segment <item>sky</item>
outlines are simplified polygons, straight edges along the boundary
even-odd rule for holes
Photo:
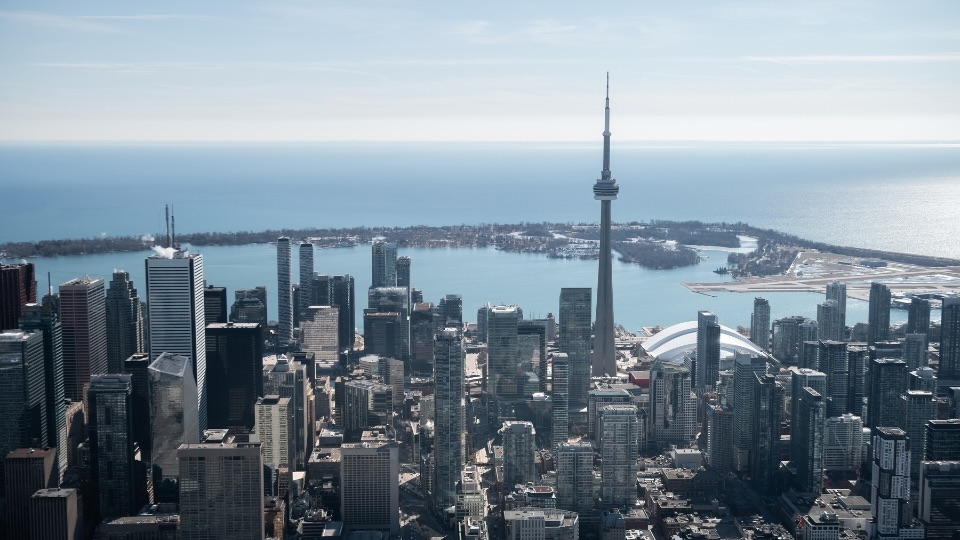
[[[0,141],[576,141],[597,139],[601,131],[605,72],[610,72],[613,137],[620,140],[877,141],[960,141],[960,1],[932,1],[684,2],[522,2],[230,0],[144,2],[6,0],[0,4]]]

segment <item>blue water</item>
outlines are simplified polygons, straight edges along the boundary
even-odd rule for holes
[[[0,186],[4,204],[0,219],[0,241],[156,233],[163,229],[163,204],[172,203],[179,232],[257,230],[283,228],[546,221],[597,222],[599,211],[590,189],[599,171],[600,144],[464,143],[320,143],[316,144],[0,144]],[[746,222],[832,243],[960,258],[960,145],[750,144],[615,144],[612,168],[622,190],[612,209],[615,221],[659,219]],[[550,260],[539,255],[502,253],[495,250],[409,250],[402,251],[413,259],[413,282],[431,302],[450,292],[463,295],[466,319],[474,320],[476,308],[486,301],[517,303],[531,316],[557,312],[560,287],[596,287],[596,261]],[[725,261],[726,253],[707,252],[709,259],[694,267],[659,272],[614,262],[615,319],[629,329],[692,320],[700,308],[715,311],[723,324],[748,326],[753,296],[729,293],[713,298],[688,292],[680,283],[728,279],[710,272]],[[203,247],[207,282],[230,289],[267,285],[271,319],[276,317],[275,249],[271,246]],[[34,259],[39,277],[50,271],[54,285],[85,273],[108,280],[114,267],[128,270],[143,293],[143,253]],[[361,307],[370,281],[369,246],[317,251],[317,272],[354,274]],[[813,316],[823,295],[808,293],[768,293],[773,318],[789,315]],[[848,324],[866,320],[865,302],[848,301]],[[892,322],[903,321],[906,312],[893,311]]]

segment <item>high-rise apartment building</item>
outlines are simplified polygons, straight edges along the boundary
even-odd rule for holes
[[[887,286],[879,282],[872,282],[869,295],[868,330],[868,337],[867,341],[870,346],[880,341],[886,341],[889,335],[890,323],[891,291]]]
[[[586,404],[590,385],[591,367],[590,353],[591,349],[591,324],[592,290],[588,288],[562,288],[560,294],[559,317],[559,331],[558,344],[560,351],[569,355],[570,371],[569,398],[571,404],[582,406]]]
[[[826,393],[826,375],[821,372],[806,368],[794,368],[790,368],[791,378],[791,407],[790,412],[791,426],[795,426],[799,415],[800,400],[796,398],[801,395],[803,388],[810,387],[821,397],[818,400],[825,405],[826,401],[822,398]],[[791,439],[791,460],[797,461],[801,457],[799,452],[805,452],[806,448],[802,447],[793,436]]]
[[[822,492],[824,468],[823,457],[825,417],[825,404],[820,393],[811,387],[802,387],[799,392],[792,395],[792,400],[797,402],[796,415],[792,421],[791,440],[795,449],[793,461],[797,470],[796,487],[799,492],[818,495]]]
[[[594,451],[591,442],[581,440],[573,443],[560,443],[556,449],[557,475],[556,504],[558,508],[577,512],[583,520],[595,513],[593,497],[594,475],[593,467],[594,457]]]
[[[382,429],[363,433],[360,443],[344,443],[341,447],[341,518],[347,530],[382,530],[394,535],[400,534],[399,515],[399,449],[396,441],[387,437]]]
[[[47,419],[43,340],[42,333],[16,330],[0,331],[0,456],[5,456],[10,452],[18,448],[41,448],[47,446]],[[0,495],[2,495],[5,482],[0,475]]]
[[[207,423],[209,428],[227,428],[248,434],[255,424],[254,408],[257,398],[263,394],[263,367],[264,342],[263,329],[259,322],[243,323],[230,322],[210,324],[205,329],[205,350],[207,373],[211,381],[218,381],[208,387],[208,416]]]
[[[836,341],[843,341],[844,335],[844,329],[841,325],[839,306],[835,300],[827,300],[817,305],[818,338],[822,339]]]
[[[43,337],[44,375],[47,417],[46,422],[47,443],[58,449],[58,472],[61,478],[66,469],[68,452],[66,437],[66,431],[62,337],[62,329],[58,314],[53,311],[51,302],[45,301],[43,305],[31,303],[24,306],[20,322],[21,329],[27,332],[41,332]]]
[[[960,296],[944,298],[942,302],[941,319],[940,359],[938,375],[939,379],[960,379]]]
[[[826,300],[832,300],[836,302],[839,310],[839,319],[842,333],[841,338],[837,341],[845,341],[847,336],[846,327],[846,308],[847,292],[846,283],[835,281],[826,285]]]
[[[734,430],[733,434],[734,452],[734,468],[738,471],[745,471],[749,464],[749,456],[753,448],[754,434],[753,430],[754,412],[754,384],[755,374],[766,374],[766,358],[758,356],[751,356],[747,354],[737,354],[735,358],[734,391]]]
[[[849,363],[847,344],[843,342],[826,340],[820,340],[818,356],[820,369],[826,376],[826,391],[824,395],[827,405],[826,417],[834,417],[849,412],[849,396],[850,392]],[[860,411],[851,411],[856,414]]]
[[[846,347],[847,353],[847,411],[866,419],[866,407],[865,402],[869,384],[868,383],[869,349],[865,343],[848,343]],[[833,354],[839,354],[828,347],[824,351],[829,352],[827,360],[833,360]]]
[[[30,497],[28,512],[31,535],[25,538],[32,540],[73,540],[82,538],[81,522],[78,504],[78,494],[76,489],[63,489],[51,488],[38,490]]]
[[[397,245],[394,243],[389,243],[383,240],[375,240],[372,244],[372,279],[371,288],[378,287],[397,287]]]
[[[198,392],[190,361],[187,357],[163,353],[148,366],[150,409],[150,425],[152,429],[151,473],[157,501],[176,502],[179,469],[177,451],[181,444],[200,443],[200,435],[197,401]]]
[[[750,456],[751,474],[754,487],[761,493],[775,494],[777,487],[776,478],[780,460],[780,429],[783,400],[783,388],[774,376],[755,374],[753,396],[754,400],[753,413],[753,449]]]
[[[683,448],[688,447],[696,439],[697,427],[696,396],[692,391],[690,372],[685,366],[656,360],[651,368],[651,416],[652,420],[651,433],[654,444],[661,449],[673,445]]]
[[[754,300],[753,309],[751,316],[750,340],[762,350],[768,351],[770,344],[770,306],[768,300],[757,296]]]
[[[281,236],[277,241],[277,259],[278,293],[278,338],[281,343],[289,342],[293,337],[293,314],[292,297],[293,291],[291,283],[291,263],[290,238]]]
[[[488,370],[487,389],[492,398],[499,400],[514,400],[519,398],[521,389],[517,369],[518,343],[518,324],[522,317],[517,306],[498,305],[492,308],[489,315],[488,326],[487,372]]]
[[[707,408],[707,450],[706,459],[711,468],[724,475],[733,469],[733,459],[735,419],[734,411],[731,406],[716,405]]]
[[[396,262],[397,282],[397,286],[410,288],[412,284],[411,279],[411,259],[406,256],[399,256]]]
[[[552,432],[553,450],[557,449],[559,445],[567,442],[569,433],[569,411],[570,361],[568,353],[553,353],[551,363],[551,391],[552,413]]]
[[[910,441],[914,442],[914,450],[911,454],[911,479],[914,489],[919,485],[920,463],[924,459],[923,450],[925,441],[926,427],[927,422],[936,418],[936,407],[935,394],[928,391],[918,390],[907,390],[901,397],[902,420],[899,427],[905,431]]]
[[[698,316],[697,339],[697,354],[694,387],[698,392],[714,387],[719,376],[720,348],[720,327],[716,315],[708,311],[699,311]]]
[[[858,473],[864,458],[863,451],[865,444],[863,433],[863,423],[861,417],[847,413],[840,416],[825,419],[823,443],[823,463],[825,472],[840,473],[851,476]]]
[[[0,263],[0,331],[18,328],[19,320],[24,306],[29,303],[36,303],[37,289],[34,265],[30,263],[15,264],[9,265]]]
[[[140,299],[127,271],[114,271],[109,287],[106,292],[105,308],[106,320],[107,355],[107,368],[109,373],[121,373],[123,361],[135,353],[144,351],[143,330],[143,315]]]
[[[911,445],[906,433],[901,429],[893,427],[880,427],[873,431],[872,452],[871,506],[875,521],[874,539],[894,539],[915,538],[910,533],[912,514],[910,504],[910,460]],[[920,529],[918,538],[923,538],[923,533]]]
[[[872,430],[878,427],[898,427],[902,425],[903,415],[902,404],[900,397],[906,390],[907,382],[906,376],[907,372],[906,365],[902,360],[889,358],[871,359],[869,371],[869,389],[867,403],[867,426]]]
[[[232,540],[260,540],[264,539],[263,484],[263,475],[260,443],[239,443],[226,442],[214,444],[183,444],[178,450],[180,473],[180,539],[185,540],[207,540],[211,538],[228,538]]]
[[[301,312],[300,317],[302,321],[302,314],[306,308],[314,304],[314,297],[313,288],[315,271],[314,270],[314,247],[312,243],[308,242],[304,242],[299,245],[299,306]]]
[[[124,516],[135,515],[145,501],[146,492],[141,492],[136,471],[133,434],[132,384],[130,375],[94,375],[89,384],[88,396],[89,410],[88,417],[90,441],[90,454],[93,464],[93,472],[99,491],[99,512],[101,520]]]
[[[150,358],[153,362],[164,352],[189,358],[195,375],[198,392],[198,407],[200,430],[208,429],[208,407],[206,369],[206,349],[203,258],[201,254],[194,254],[184,251],[177,251],[167,254],[159,254],[146,258],[147,302]]]
[[[453,326],[445,328],[436,335],[434,353],[435,406],[434,415],[434,478],[433,503],[438,515],[456,503],[456,487],[465,458],[466,408],[464,387],[464,346],[461,328]]]
[[[537,449],[535,428],[532,423],[525,421],[505,421],[500,431],[503,438],[503,449],[504,461],[503,470],[504,477],[503,484],[510,487],[519,484],[536,481],[535,454]]]
[[[639,425],[636,407],[632,405],[615,404],[603,406],[600,410],[599,434],[601,465],[601,504],[603,509],[631,507],[635,504],[637,496],[636,485]]]
[[[912,297],[908,309],[908,319],[906,329],[906,334],[922,334],[926,335],[929,330],[930,326],[931,308],[929,300],[921,297]]]
[[[805,339],[801,335],[801,325],[809,320],[801,316],[793,316],[778,319],[773,322],[772,329],[772,353],[775,358],[780,361],[787,364],[795,364],[798,356],[800,344],[804,341],[811,341],[816,339],[816,335],[811,339]]]
[[[83,401],[83,386],[88,383],[92,375],[106,374],[108,370],[105,303],[103,280],[85,277],[71,280],[60,285],[59,289],[64,368],[64,390],[67,398],[74,401]]]
[[[601,212],[597,295],[595,336],[592,355],[592,375],[615,375],[617,371],[614,328],[612,281],[611,220],[611,202],[617,199],[619,188],[610,170],[610,136],[609,75],[607,81],[607,94],[605,104],[605,125],[603,135],[603,160],[601,176],[593,186],[594,199],[601,201]]]

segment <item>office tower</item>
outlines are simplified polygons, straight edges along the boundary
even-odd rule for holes
[[[733,453],[734,443],[733,438],[735,423],[735,417],[734,410],[729,406],[716,405],[707,408],[707,450],[706,459],[711,468],[724,475],[733,469]]]
[[[232,540],[262,540],[264,536],[263,487],[263,475],[260,443],[238,443],[226,442],[215,444],[183,444],[178,450],[180,473],[180,539],[185,540],[207,540],[211,538],[228,538]]]
[[[314,278],[314,247],[312,243],[308,242],[304,242],[299,245],[299,303],[301,319],[302,319],[302,314],[306,308],[314,304],[314,294],[313,290]]]
[[[302,338],[301,350],[315,355],[315,359],[318,364],[334,365],[339,362],[339,355],[341,348],[339,326],[341,317],[339,308],[334,306],[323,306],[313,305],[306,309],[300,323]],[[380,345],[380,341],[374,339],[371,343]]]
[[[400,407],[404,400],[404,363],[396,359],[377,355],[365,355],[359,359],[360,368],[366,374],[377,379],[384,384],[391,386],[393,397],[392,406],[396,408]]]
[[[398,287],[411,287],[411,259],[405,255],[397,258],[396,262],[397,284]]]
[[[373,242],[371,251],[372,257],[372,279],[371,288],[378,287],[393,287],[397,286],[397,245],[380,239]]]
[[[514,305],[498,305],[491,309],[488,322],[488,332],[487,389],[491,397],[498,400],[514,400],[520,398],[517,369],[518,339],[517,335],[520,316],[518,307]]]
[[[887,286],[879,282],[872,282],[869,295],[868,330],[868,337],[867,341],[869,345],[874,345],[876,342],[888,340],[890,321],[891,293]]]
[[[58,316],[52,309],[51,302],[45,302],[42,306],[34,303],[25,304],[20,321],[20,327],[23,331],[42,333],[43,341],[44,375],[46,403],[46,433],[47,443],[58,449],[58,473],[61,478],[67,467],[68,450],[66,440],[66,431],[62,339],[62,329]]]
[[[123,361],[123,368],[122,373],[130,375],[132,387],[133,439],[140,452],[142,463],[151,463],[152,440],[151,411],[149,380],[149,367],[151,363],[148,353],[141,352],[132,355]]]
[[[906,389],[906,364],[901,360],[887,358],[871,360],[869,371],[869,389],[867,401],[867,427],[873,430],[878,427],[896,427],[902,425],[902,414],[900,397]]]
[[[205,328],[205,350],[207,373],[211,381],[218,381],[208,387],[208,428],[227,428],[248,434],[255,424],[254,407],[258,396],[263,395],[263,362],[264,346],[263,327],[258,323],[230,323],[212,323]]]
[[[913,370],[908,373],[908,378],[907,388],[910,390],[919,390],[928,391],[936,395],[937,389],[937,378],[933,369],[928,367],[921,367]]]
[[[461,328],[452,326],[444,329],[436,335],[434,351],[435,408],[434,415],[435,434],[434,439],[434,507],[438,515],[456,503],[456,484],[460,477],[461,467],[466,460],[464,443],[466,408],[464,388],[464,344]]]
[[[418,303],[413,305],[410,322],[411,334],[411,359],[410,368],[413,373],[422,374],[432,372],[432,364],[434,349],[434,342],[435,328],[433,312],[433,305],[429,303]]]
[[[43,340],[42,332],[29,333],[18,330],[0,331],[0,457],[18,448],[46,447],[48,443],[47,438],[47,419]],[[0,495],[3,494],[4,481],[0,476]]]
[[[579,524],[579,517],[576,513],[554,509],[528,508],[521,508],[514,510],[508,510],[503,512],[505,540],[538,540],[553,539],[574,540],[578,538]]]
[[[561,443],[567,443],[569,432],[569,409],[570,361],[568,353],[554,353],[552,357],[551,390],[552,412],[552,446],[555,451]]]
[[[140,299],[127,271],[113,271],[113,276],[106,292],[105,306],[107,351],[107,369],[109,373],[122,373],[122,362],[135,353],[144,351],[143,330],[143,315]]]
[[[206,372],[206,354],[203,257],[199,254],[194,254],[184,251],[174,251],[167,256],[159,254],[146,258],[147,302],[149,333],[149,350],[151,362],[165,352],[189,358],[195,375],[198,392],[198,407],[200,430],[208,429],[208,406]]]
[[[826,472],[854,475],[859,472],[863,458],[864,439],[863,434],[863,423],[861,417],[847,413],[837,417],[826,418],[824,427],[823,450],[823,465]]]
[[[348,530],[384,530],[393,535],[400,535],[399,516],[399,449],[396,441],[389,438],[381,431],[364,432],[360,443],[344,443],[341,447],[341,464],[340,468],[341,488],[341,519]]]
[[[650,383],[651,393],[652,425],[651,434],[656,447],[664,448],[673,445],[683,448],[688,447],[696,438],[697,428],[696,395],[692,393],[690,371],[684,366],[656,360],[651,368],[651,378]]]
[[[808,341],[814,341],[819,339],[819,325],[816,320],[806,319],[798,326],[799,334],[798,353],[799,351],[799,344]]]
[[[917,515],[924,528],[925,534],[924,538],[930,540],[951,540],[956,537],[957,531],[960,527],[960,514],[956,511],[960,504],[960,461],[924,461],[921,466],[919,492],[919,502],[917,510]]]
[[[929,420],[925,425],[924,450],[923,461],[960,461],[960,419],[955,418],[946,420],[936,419]]]
[[[778,319],[773,322],[772,335],[773,333],[772,350],[773,356],[778,360],[787,364],[795,364],[799,351],[799,347],[801,342],[815,340],[816,336],[812,339],[801,339],[800,325],[808,320],[801,316],[793,316]]]
[[[462,326],[463,322],[462,307],[462,297],[458,294],[446,294],[438,303],[436,308],[435,323],[439,330],[448,326]],[[520,318],[522,319],[522,313]]]
[[[56,449],[20,448],[5,454],[4,467],[4,476],[6,484],[6,537],[11,539],[28,538],[30,534],[28,512],[30,495],[39,490],[58,486],[58,479],[56,465]]]
[[[286,356],[280,356],[275,363],[267,364],[263,366],[263,395],[277,395],[283,398],[290,398],[293,417],[293,437],[289,440],[294,452],[294,460],[290,465],[292,470],[305,470],[314,439],[313,418],[313,407],[311,403],[313,396],[313,391],[306,365],[299,362],[290,362]]]
[[[846,284],[838,281],[830,282],[826,287],[826,300],[832,300],[836,302],[839,309],[839,313],[840,325],[842,333],[841,338],[837,341],[843,341],[847,338],[846,331],[846,305],[847,295]]]
[[[941,320],[940,359],[938,375],[939,379],[960,379],[960,297],[949,297],[942,300]]]
[[[698,316],[697,339],[697,357],[694,387],[699,393],[715,386],[718,378],[720,357],[720,326],[715,315],[707,311],[699,311]]]
[[[750,459],[753,486],[760,492],[767,494],[776,494],[780,451],[780,428],[783,399],[783,388],[773,375],[754,374],[754,397],[753,419],[754,431],[753,448]]]
[[[363,336],[363,350],[365,354],[371,354],[401,358],[401,336],[403,332],[403,326],[401,322],[401,314],[396,312],[379,312],[373,309],[365,309],[363,316],[364,327]]]
[[[477,312],[477,339],[479,343],[486,343],[488,340],[488,321],[489,313],[492,308],[492,306],[488,303],[479,308]]]
[[[850,382],[848,370],[849,362],[847,344],[842,342],[825,340],[820,340],[818,354],[820,369],[826,376],[826,391],[825,395],[827,406],[827,417],[835,417],[849,411],[849,388]],[[860,411],[851,411],[855,414]]]
[[[18,328],[19,320],[24,306],[29,303],[35,303],[37,296],[36,282],[34,264],[27,263],[7,265],[0,263],[0,331]]]
[[[267,295],[265,286],[259,286],[252,289],[240,289],[235,291],[235,303],[231,306],[230,319],[231,322],[240,323],[254,323],[259,322],[265,330],[268,324],[267,315]]]
[[[596,441],[599,436],[598,428],[599,424],[599,413],[601,408],[606,405],[613,404],[627,404],[631,402],[632,398],[631,394],[624,388],[616,387],[601,386],[590,391],[588,395],[587,416],[587,434],[590,439]]]
[[[797,367],[802,368],[814,369],[815,370],[819,369],[819,360],[818,356],[819,350],[819,341],[805,341],[800,344],[798,351]]]
[[[342,385],[338,385],[335,392],[337,399],[337,425],[343,428],[346,433],[348,439],[355,440],[355,436],[371,426],[390,425],[392,421],[393,390],[392,386],[369,380],[355,379],[343,381]]]
[[[762,350],[767,351],[770,345],[770,306],[768,300],[757,296],[754,300],[753,309],[751,316],[750,340]]]
[[[406,362],[409,358],[409,318],[410,308],[408,292],[406,288],[398,287],[379,287],[368,289],[368,310],[374,310],[379,313],[397,313],[399,321],[399,332],[395,334],[398,351],[388,354],[377,351],[366,351],[373,354],[381,354],[399,359]]]
[[[639,426],[636,407],[632,405],[615,404],[603,406],[600,410],[600,418],[598,430],[600,435],[599,441],[601,462],[601,504],[603,509],[632,507],[637,497],[636,484]]]
[[[820,397],[819,401],[825,404],[826,400],[822,398],[826,393],[826,375],[821,372],[805,368],[794,368],[790,368],[791,378],[791,402],[790,417],[792,426],[796,425],[795,423],[799,417],[798,412],[800,401],[797,397],[801,395],[803,388],[809,387],[816,391]],[[797,445],[796,440],[791,438],[791,460],[795,461],[799,459],[798,451],[806,451]]]
[[[337,307],[339,311],[338,328],[339,342],[341,349],[352,350],[354,345],[356,324],[356,311],[354,279],[350,274],[342,275],[318,275],[314,285],[315,305],[325,305]]]
[[[518,367],[523,373],[535,373],[539,384],[535,386],[525,384],[522,390],[523,394],[528,396],[536,392],[545,392],[547,380],[547,357],[546,353],[547,349],[546,330],[545,326],[538,321],[526,320],[519,320],[518,325]],[[530,380],[526,376],[525,381]]]
[[[571,443],[562,442],[556,448],[557,472],[557,508],[575,511],[584,519],[594,513],[593,489],[594,481],[593,467],[594,453],[591,443],[583,440]]]
[[[592,290],[588,288],[562,288],[560,294],[559,317],[559,331],[558,344],[560,351],[569,355],[570,369],[570,390],[569,398],[571,405],[583,406],[587,401],[587,395],[590,385],[591,366],[590,362],[591,340],[591,304]]]
[[[223,323],[227,323],[227,291],[225,287],[218,287],[207,284],[204,288],[204,304],[205,324]]]
[[[822,339],[836,341],[843,341],[844,335],[843,327],[841,325],[839,307],[835,300],[828,300],[817,305],[818,338]]]
[[[503,474],[503,485],[511,487],[517,484],[523,484],[536,481],[535,454],[537,449],[535,428],[532,423],[525,421],[505,421],[500,431],[503,438],[503,453],[504,457]]]
[[[906,334],[922,334],[926,335],[930,327],[931,308],[929,300],[916,296],[911,299],[908,309],[908,320],[906,330]]]
[[[734,396],[734,431],[733,435],[734,449],[734,466],[738,472],[745,470],[749,462],[749,455],[753,448],[754,388],[755,374],[766,374],[766,358],[738,353],[735,357]]]
[[[293,337],[293,318],[291,272],[291,262],[290,239],[286,237],[279,237],[277,243],[278,307],[278,338],[281,343],[289,342]]]
[[[824,472],[823,455],[825,416],[825,404],[820,393],[811,387],[802,387],[799,394],[794,393],[791,399],[798,403],[796,409],[797,415],[792,421],[791,440],[794,451],[793,461],[797,470],[796,487],[799,492],[819,495],[822,489]]]
[[[293,406],[291,398],[282,398],[275,394],[259,398],[255,407],[257,421],[254,435],[250,438],[261,443],[264,465],[270,467],[275,475],[280,467],[287,467],[292,469],[296,458],[294,415]]]
[[[83,401],[83,387],[89,382],[91,375],[107,374],[107,348],[104,288],[102,279],[76,278],[60,285],[59,289],[64,369],[64,391],[67,398],[73,401]]]
[[[905,431],[915,450],[911,454],[910,466],[911,478],[914,489],[919,485],[920,463],[924,458],[923,451],[925,441],[926,427],[927,422],[936,418],[936,407],[935,394],[928,391],[914,390],[908,390],[901,397],[902,419],[899,427]]]
[[[176,502],[178,466],[177,450],[181,444],[199,443],[200,439],[199,422],[197,405],[198,393],[195,380],[188,357],[163,353],[148,366],[150,410],[150,425],[152,429],[151,473],[157,501]]]
[[[31,540],[73,540],[82,538],[80,529],[82,525],[79,513],[77,489],[40,489],[30,496],[28,511],[29,526],[31,533],[27,538]]]
[[[608,79],[605,112],[605,126],[603,134],[603,167],[601,173],[601,178],[597,180],[593,188],[595,200],[601,200],[601,212],[599,258],[596,316],[595,334],[592,357],[592,375],[615,375],[617,371],[614,329],[612,280],[611,223],[611,201],[616,200],[620,189],[610,171],[610,136],[609,121],[610,117],[609,100],[609,76]]]
[[[871,509],[875,519],[875,539],[896,538],[906,538],[903,529],[908,529],[911,522],[910,493],[910,456],[911,446],[906,434],[902,429],[891,427],[879,427],[873,433],[872,448]],[[921,530],[919,538],[923,537]]]
[[[136,514],[144,500],[139,490],[134,460],[132,394],[132,384],[130,375],[95,375],[90,380],[88,394],[89,411],[88,424],[93,474],[98,487],[100,519],[105,519]]]
[[[846,347],[847,351],[848,404],[846,410],[862,418],[866,418],[866,410],[865,401],[868,384],[867,370],[869,363],[869,350],[864,343],[848,343]]]

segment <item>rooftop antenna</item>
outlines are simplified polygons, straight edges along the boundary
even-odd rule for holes
[[[48,295],[53,295],[52,283],[51,276],[51,272],[47,271],[48,283]]]
[[[175,237],[175,217],[171,211],[170,222],[170,243],[171,241],[170,247],[177,249]]]
[[[166,247],[172,247],[171,231],[170,214],[170,210],[169,205],[165,205],[166,221]]]

